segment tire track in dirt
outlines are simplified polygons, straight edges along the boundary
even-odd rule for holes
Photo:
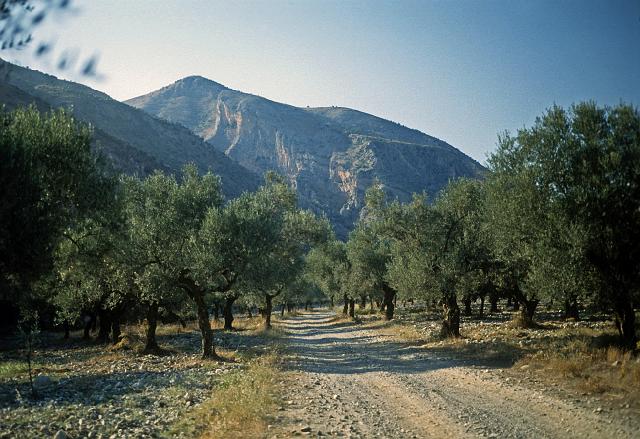
[[[391,340],[372,329],[364,329],[350,322],[334,321],[334,314],[327,312],[314,312],[285,320],[280,324],[286,330],[290,356],[288,363],[289,385],[282,386],[286,402],[279,419],[281,427],[273,430],[272,437],[288,437],[296,435],[331,436],[357,438],[473,438],[477,437],[522,438],[626,438],[637,437],[637,422],[625,422],[609,414],[592,412],[578,404],[504,381],[497,373],[483,369],[484,373],[467,360],[445,359],[433,355],[426,349]]]

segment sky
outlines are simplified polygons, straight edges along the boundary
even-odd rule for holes
[[[600,105],[614,105],[622,102],[640,105],[640,0],[485,0],[412,1],[348,0],[286,1],[106,0],[74,0],[72,12],[46,19],[34,32],[34,42],[26,50],[0,53],[6,59],[82,83],[122,100],[148,93],[189,75],[201,75],[226,86],[297,106],[344,106],[364,111],[420,130],[448,142],[483,163],[495,147],[498,134],[528,126],[552,104],[567,106],[582,100],[594,100]],[[97,78],[79,75],[80,66],[72,71],[56,69],[56,61],[64,50],[77,53],[80,61],[98,55]],[[33,54],[38,41],[53,42],[53,51],[37,59]]]

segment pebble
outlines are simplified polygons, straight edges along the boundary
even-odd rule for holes
[[[33,381],[33,383],[34,387],[41,388],[47,387],[52,384],[52,382],[51,378],[45,375],[38,375]]]
[[[75,345],[73,349],[52,347],[35,353],[37,361],[48,365],[47,373],[36,376],[34,380],[40,398],[36,400],[27,397],[30,391],[28,381],[12,379],[0,379],[0,395],[11,395],[0,402],[0,437],[48,437],[53,439],[128,437],[134,438],[157,437],[184,416],[186,411],[210,398],[212,394],[211,390],[221,375],[242,368],[243,364],[215,362],[215,370],[205,366],[198,353],[200,342],[199,332],[192,332],[165,339],[175,354],[159,357],[138,355],[134,351],[109,353],[103,345]],[[244,343],[244,350],[266,344],[264,338],[232,332],[216,335],[218,345],[226,348]],[[99,361],[102,355],[108,356],[109,360]],[[0,362],[4,359],[0,352]]]

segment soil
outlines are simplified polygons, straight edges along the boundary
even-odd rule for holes
[[[418,343],[403,342],[381,332],[352,322],[336,321],[335,314],[321,311],[302,314],[282,321],[280,326],[285,329],[289,351],[286,382],[282,384],[284,400],[277,422],[270,430],[269,437],[312,436],[332,436],[356,438],[446,438],[457,437],[536,438],[574,437],[587,438],[627,438],[638,437],[640,418],[632,409],[612,409],[605,405],[601,407],[589,397],[575,396],[529,383],[527,379],[513,379],[505,364],[443,356],[442,352],[424,348]]]

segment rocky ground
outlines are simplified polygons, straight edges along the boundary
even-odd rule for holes
[[[411,342],[403,341],[379,328],[338,321],[329,312],[302,315],[286,323],[291,356],[288,379],[282,389],[286,401],[277,420],[281,427],[273,426],[272,437],[285,437],[301,435],[363,438],[482,437],[534,438],[551,437],[632,438],[640,431],[640,415],[634,407],[624,406],[611,410],[594,404],[591,397],[559,393],[521,374],[519,379],[510,377],[510,368],[491,357],[451,357],[452,351],[432,349],[421,341]]]
[[[187,329],[159,336],[159,344],[171,351],[168,355],[161,356],[143,355],[130,350],[115,350],[91,343],[83,343],[77,340],[68,344],[59,342],[59,334],[42,334],[40,345],[51,346],[37,348],[35,356],[37,376],[35,380],[38,398],[31,398],[28,382],[24,373],[0,379],[0,438],[66,437],[117,438],[179,437],[181,432],[172,430],[173,426],[190,410],[212,396],[212,389],[225,375],[244,367],[238,362],[202,361],[199,356],[200,335],[196,330]],[[249,331],[228,332],[216,332],[216,343],[228,352],[263,349],[265,340]],[[18,353],[12,349],[1,352],[0,364],[10,361]]]
[[[592,319],[576,321],[563,319],[560,313],[537,311],[536,318],[540,325],[536,328],[523,329],[512,326],[509,322],[518,314],[513,312],[504,310],[486,315],[481,319],[477,317],[477,309],[474,309],[474,316],[462,316],[461,326],[460,330],[462,337],[455,342],[460,345],[466,345],[477,346],[480,350],[484,350],[488,347],[499,347],[503,343],[514,355],[514,359],[546,347],[556,339],[574,335],[576,329],[588,329],[601,332],[613,328],[612,322],[603,316],[588,316]],[[429,344],[432,348],[451,345],[448,340],[442,340],[439,335],[441,326],[439,314],[427,311],[419,307],[404,307],[399,309],[395,318],[395,323],[412,327],[420,338]]]
[[[270,424],[263,437],[282,438],[295,436],[371,438],[476,437],[535,438],[553,437],[632,438],[640,431],[640,403],[614,387],[602,392],[578,392],[563,381],[554,382],[548,370],[524,361],[581,330],[601,332],[610,324],[604,321],[568,322],[547,319],[542,328],[523,330],[508,325],[509,313],[500,313],[480,321],[468,317],[461,326],[464,338],[452,341],[438,339],[438,323],[426,313],[401,308],[396,321],[388,323],[373,315],[356,322],[338,318],[327,310],[287,317],[277,322],[280,343],[285,345],[284,371],[275,374],[280,380],[275,413],[263,413]],[[141,355],[134,346],[142,328],[129,328],[125,342],[113,348],[81,341],[76,333],[71,342],[63,342],[58,334],[40,334],[34,358],[38,398],[31,398],[25,372],[11,369],[23,352],[9,340],[0,340],[0,438],[45,437],[58,439],[87,437],[104,438],[190,437],[199,434],[199,428],[185,428],[194,413],[209,411],[215,387],[230,375],[252,377],[242,358],[271,350],[275,339],[259,331],[215,332],[217,346],[235,362],[202,361],[199,357],[200,336],[196,328],[160,327],[158,341],[169,353],[162,356]],[[605,367],[619,368],[616,362]]]

